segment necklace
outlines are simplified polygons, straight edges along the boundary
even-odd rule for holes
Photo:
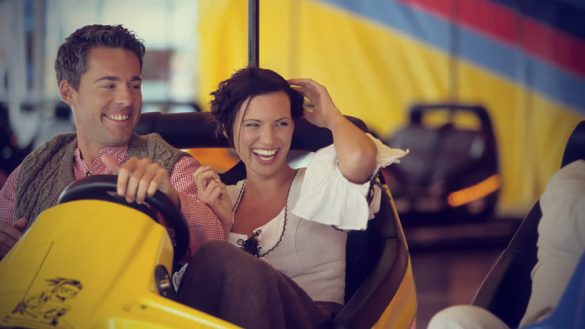
[[[254,256],[259,258],[267,255],[278,247],[282,240],[284,236],[286,228],[287,222],[288,204],[288,200],[290,193],[292,185],[296,176],[297,171],[295,169],[295,173],[288,188],[285,200],[284,213],[284,218],[282,230],[279,239],[275,245],[264,253],[260,253],[261,248],[258,241],[257,237],[261,234],[261,230],[256,230],[247,240],[239,239],[237,243],[240,247],[240,248]],[[246,178],[244,181],[236,199],[236,201],[232,210],[235,218],[235,212],[239,204],[244,192],[246,184]]]

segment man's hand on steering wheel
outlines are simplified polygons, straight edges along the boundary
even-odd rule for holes
[[[101,159],[106,166],[111,170],[113,174],[117,174],[117,194],[124,197],[128,203],[134,203],[143,204],[147,196],[152,197],[155,193],[158,190],[167,195],[174,204],[179,206],[179,194],[171,184],[168,172],[157,163],[150,161],[149,159],[132,157],[122,165],[118,164],[114,157],[108,155],[103,155]]]

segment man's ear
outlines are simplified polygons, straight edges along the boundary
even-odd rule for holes
[[[67,80],[62,80],[59,84],[59,93],[62,100],[70,106],[74,106],[75,100],[76,90],[71,86]]]

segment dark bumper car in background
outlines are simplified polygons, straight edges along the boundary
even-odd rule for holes
[[[440,104],[416,104],[409,110],[409,120],[406,126],[398,130],[386,142],[393,147],[410,150],[409,155],[403,159],[399,165],[389,167],[385,173],[390,187],[394,194],[396,206],[405,223],[416,222],[460,220],[489,218],[495,211],[501,187],[496,138],[488,112],[482,105],[471,105],[442,103]]]

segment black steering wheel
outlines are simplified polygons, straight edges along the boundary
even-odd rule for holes
[[[86,177],[72,183],[63,190],[58,199],[59,204],[71,201],[88,199],[110,201],[131,207],[145,213],[152,218],[155,222],[159,222],[153,210],[159,211],[164,218],[169,227],[174,230],[174,237],[173,241],[174,247],[174,266],[177,266],[179,262],[187,254],[190,239],[189,234],[189,230],[185,219],[179,208],[163,193],[157,190],[155,194],[151,197],[147,197],[145,202],[148,206],[135,203],[127,203],[125,199],[117,195],[117,176],[113,175],[96,175]]]

